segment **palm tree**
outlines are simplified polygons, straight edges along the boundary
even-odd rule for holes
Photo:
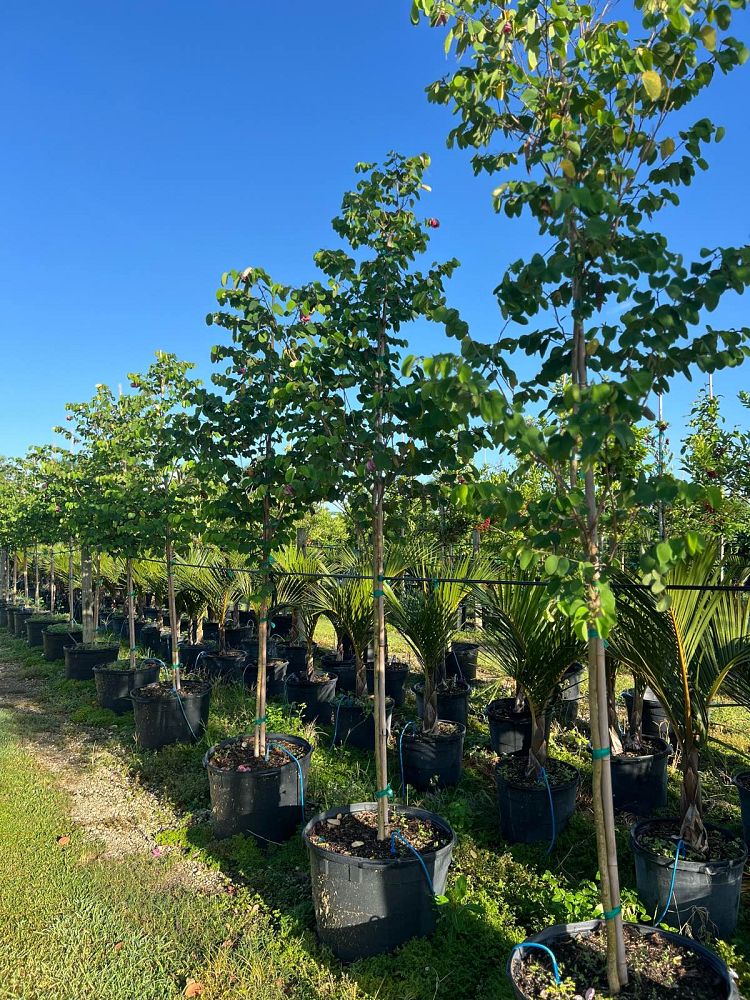
[[[291,609],[297,613],[306,647],[306,673],[308,680],[312,680],[314,672],[314,633],[319,618],[323,612],[323,604],[321,590],[321,576],[329,571],[320,555],[308,552],[294,543],[277,550],[274,554],[276,609]]]
[[[690,587],[684,590],[670,590],[670,604],[664,611],[650,590],[628,587],[625,598],[618,603],[618,625],[612,634],[610,644],[617,658],[645,680],[661,701],[679,745],[682,773],[680,838],[701,857],[708,856],[708,840],[703,820],[699,766],[699,755],[708,738],[710,706],[722,688],[736,702],[750,707],[750,603],[744,595],[709,589],[720,581],[716,547],[712,546],[674,568],[665,581],[668,587]]]
[[[475,591],[475,585],[466,581],[476,574],[484,575],[484,561],[474,556],[443,557],[435,550],[422,546],[413,549],[405,578],[398,588],[386,586],[387,605],[391,622],[408,643],[418,659],[424,673],[424,714],[421,727],[426,735],[436,731],[438,721],[437,708],[438,685],[444,674],[445,658],[451,642],[459,630],[458,611],[463,601]]]
[[[484,650],[515,683],[529,710],[532,722],[531,745],[529,755],[529,773],[539,775],[547,763],[546,716],[550,703],[565,672],[582,654],[585,644],[575,636],[570,620],[554,609],[554,600],[547,586],[536,585],[533,577],[522,573],[517,585],[498,584],[487,587],[482,596],[482,638]]]
[[[219,653],[226,653],[226,626],[230,608],[240,598],[242,591],[239,578],[247,568],[246,557],[238,553],[223,553],[212,547],[194,548],[189,559],[175,558],[174,563],[176,577],[180,572],[179,567],[190,569],[190,574],[182,576],[183,587],[189,587],[204,599],[215,615],[218,623]],[[193,564],[185,568],[184,563]]]

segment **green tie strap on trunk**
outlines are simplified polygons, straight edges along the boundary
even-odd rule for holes
[[[377,790],[375,794],[377,799],[386,798],[393,798],[394,793],[389,782],[385,789]]]
[[[596,749],[592,749],[592,758],[595,760],[600,760],[610,756],[611,754],[611,747],[603,747]]]

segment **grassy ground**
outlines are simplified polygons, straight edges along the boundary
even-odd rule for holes
[[[317,944],[305,852],[299,838],[264,852],[242,838],[217,843],[208,823],[208,784],[200,761],[207,745],[171,747],[159,753],[135,752],[131,720],[97,708],[93,683],[64,681],[60,664],[47,664],[24,644],[4,637],[0,643],[0,994],[9,1000],[165,1000],[192,994],[215,1000],[249,994],[259,1000],[365,1000],[506,1000],[512,996],[503,974],[511,944],[551,923],[586,919],[597,914],[596,867],[585,737],[575,732],[554,731],[553,753],[580,766],[584,780],[577,815],[548,856],[545,845],[508,847],[499,835],[486,730],[478,713],[488,694],[477,690],[467,743],[465,775],[458,789],[423,797],[419,802],[449,818],[459,836],[446,904],[433,939],[411,942],[394,955],[343,967]],[[371,798],[375,787],[374,768],[367,755],[345,749],[330,750],[330,729],[311,734],[316,745],[307,795],[310,810]],[[750,742],[746,715],[734,709],[721,709],[716,733],[737,749],[706,755],[707,817],[738,827],[737,799],[728,779]],[[218,686],[213,694],[208,744],[250,727],[255,707],[237,686]],[[634,892],[634,875],[624,819],[618,832],[627,918],[642,917]],[[750,924],[744,915],[736,941],[722,950],[749,985]],[[275,703],[269,710],[271,726],[289,732],[306,732],[297,718]],[[676,804],[678,785],[671,774],[670,797]],[[393,785],[398,786],[397,763],[391,755]]]

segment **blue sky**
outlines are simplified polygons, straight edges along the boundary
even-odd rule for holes
[[[333,242],[329,225],[358,160],[381,158],[391,147],[407,153],[427,151],[434,157],[425,212],[442,221],[431,246],[436,259],[458,256],[463,265],[451,285],[451,299],[481,338],[490,339],[500,326],[491,291],[509,262],[538,248],[534,232],[525,222],[493,216],[490,200],[492,178],[474,178],[465,157],[444,147],[451,114],[427,103],[423,87],[448,69],[439,33],[410,26],[408,0],[327,0],[322,4],[250,0],[130,0],[103,4],[89,0],[6,0],[3,12],[4,53],[0,71],[4,138],[0,172],[3,239],[0,243],[0,394],[5,418],[0,424],[0,454],[22,454],[29,445],[49,441],[66,401],[88,399],[96,383],[123,384],[128,371],[145,369],[157,348],[175,352],[209,375],[208,353],[217,333],[204,325],[222,270],[260,264],[282,281],[298,282],[310,275],[312,252]],[[677,248],[690,257],[703,245],[746,243],[750,234],[746,182],[750,137],[746,126],[750,81],[747,69],[717,81],[694,115],[712,114],[728,127],[724,143],[712,149],[712,170],[686,193],[681,210],[665,215],[663,226]],[[733,398],[747,383],[747,367],[716,377],[731,418],[745,419]],[[665,406],[677,436],[698,385],[676,385]],[[736,296],[711,317],[713,325],[740,325],[748,310]],[[441,349],[443,343],[417,331],[411,348],[419,354]],[[750,38],[750,14],[738,16],[734,33]]]

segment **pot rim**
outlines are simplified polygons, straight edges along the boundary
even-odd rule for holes
[[[729,871],[735,868],[744,866],[748,858],[748,849],[742,837],[726,827],[714,824],[705,823],[706,830],[720,831],[729,840],[736,841],[742,845],[743,853],[741,857],[731,859],[696,861],[681,858],[677,860],[677,869],[692,872],[707,871],[708,874]],[[674,853],[668,857],[658,853],[639,843],[637,838],[644,828],[655,823],[673,821],[679,826],[679,817],[650,817],[641,820],[632,826],[629,832],[630,847],[634,854],[641,854],[658,866],[672,868],[676,862]]]
[[[624,765],[651,759],[657,759],[663,757],[668,757],[672,755],[673,749],[670,743],[662,737],[656,736],[648,736],[649,740],[664,744],[663,748],[653,753],[646,753],[638,755],[631,755],[627,756],[611,753],[611,760],[613,764]]]
[[[442,735],[438,733],[426,734],[421,730],[414,729],[404,735],[404,742],[406,746],[410,742],[423,742],[436,744],[443,743],[457,742],[465,736],[467,729],[465,725],[454,720],[445,720],[437,719],[438,723],[442,722],[457,727],[454,733]]]
[[[462,690],[440,691],[437,692],[439,696],[450,698],[464,697],[472,692],[471,684],[464,680],[459,680],[456,686],[463,685]],[[424,682],[417,682],[412,687],[412,692],[423,697],[424,686]]]
[[[167,691],[162,691],[159,696],[145,696],[138,694],[144,688],[135,688],[130,693],[131,700],[136,701],[140,704],[148,704],[149,702],[156,701],[176,700],[173,696],[177,693],[171,688]],[[211,693],[212,685],[207,682],[203,682],[200,689],[191,691],[185,690],[180,692],[180,699],[201,697]]]
[[[360,802],[319,812],[304,825],[301,835],[307,850],[342,863],[354,864],[359,868],[378,870],[395,867],[416,866],[421,863],[415,856],[393,860],[382,860],[353,857],[335,852],[311,842],[308,835],[319,821],[337,816],[338,813],[353,813],[367,811],[377,811],[378,806],[376,802]],[[457,841],[456,833],[448,821],[438,814],[422,808],[393,803],[389,808],[400,815],[406,814],[429,820],[449,833],[451,838],[447,844],[433,851],[418,854],[424,862],[453,851]]]
[[[92,669],[94,673],[111,674],[133,674],[138,673],[150,668],[157,667],[161,670],[161,664],[158,660],[146,658],[139,661],[142,665],[131,668],[114,668],[110,665],[103,664],[99,665],[95,665]]]
[[[729,989],[726,1000],[732,1000],[739,995],[727,965],[714,953],[693,939],[672,931],[664,930],[658,927],[626,921],[625,926],[634,927],[645,936],[657,933],[669,938],[672,942],[688,951],[698,954],[702,958],[722,976]],[[541,938],[548,944],[550,940],[549,934],[557,932],[558,937],[569,936],[574,937],[598,929],[606,922],[600,919],[596,920],[551,925],[537,934],[527,937],[522,944],[538,942]],[[513,986],[521,993],[521,989],[517,982],[515,974],[523,956],[523,948],[512,950],[506,962],[506,976]]]
[[[212,755],[218,750],[244,739],[254,740],[254,733],[245,733],[230,737],[212,746],[207,750],[202,759],[202,765],[209,773],[224,774],[240,774],[245,777],[266,775],[279,772],[285,767],[294,763],[290,758],[279,766],[271,766],[264,768],[258,768],[245,772],[216,767],[211,762]],[[303,737],[284,733],[266,732],[266,740],[281,739],[305,747],[305,752],[301,758],[297,758],[301,763],[311,757],[314,748],[310,742]]]
[[[516,755],[506,755],[506,759],[499,760],[494,768],[496,780],[502,779],[504,785],[510,788],[527,792],[531,794],[548,794],[547,789],[544,783],[533,786],[520,782],[515,781],[504,776],[500,770],[503,764],[507,763],[507,758]],[[581,773],[579,769],[566,761],[551,757],[547,759],[566,765],[575,773],[572,777],[561,783],[555,784],[550,780],[550,788],[554,791],[563,791],[580,783]]]

